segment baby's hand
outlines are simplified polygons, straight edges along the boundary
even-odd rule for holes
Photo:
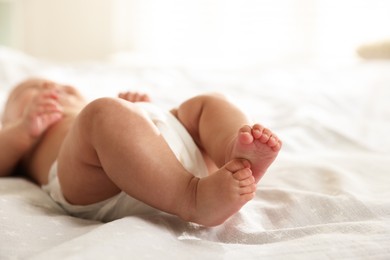
[[[150,97],[146,94],[144,94],[136,92],[132,92],[126,91],[128,92],[122,92],[118,94],[118,97],[122,99],[126,100],[130,102],[150,102]]]
[[[46,90],[39,94],[34,98],[29,106],[25,109],[23,117],[23,122],[30,136],[34,138],[38,137],[42,134],[52,125],[60,120],[63,116],[62,112],[62,108],[58,101],[58,95],[55,91],[51,90]]]

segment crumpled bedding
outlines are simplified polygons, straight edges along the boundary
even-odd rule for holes
[[[256,197],[225,223],[217,227],[207,228],[184,222],[173,216],[163,213],[147,216],[131,216],[107,223],[85,220],[69,216],[36,185],[20,177],[0,178],[0,259],[188,259],[390,259],[390,139],[388,135],[390,131],[390,62],[352,62],[344,65],[274,66],[236,71],[138,67],[115,63],[56,64],[36,59],[8,48],[0,48],[0,92],[2,105],[10,87],[27,76],[42,76],[78,86],[89,99],[101,96],[115,96],[118,91],[129,89],[150,93],[156,104],[167,109],[196,94],[211,91],[223,92],[248,113],[253,119],[273,129],[284,142],[283,150],[258,186]]]

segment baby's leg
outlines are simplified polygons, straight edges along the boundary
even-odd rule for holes
[[[122,191],[139,200],[153,207],[178,216],[185,220],[209,226],[220,224],[242,207],[246,202],[252,198],[255,189],[254,182],[248,162],[244,160],[234,160],[223,167],[215,174],[200,180],[184,169],[151,121],[146,118],[141,111],[131,103],[117,99],[104,98],[95,101],[90,104],[82,111],[64,142],[63,146],[58,158],[58,175],[64,196],[71,204],[85,205],[104,200]]]
[[[270,165],[276,157],[281,147],[281,141],[269,130],[257,124],[253,126],[245,114],[222,96],[218,95],[206,95],[193,98],[182,104],[174,113],[187,129],[194,139],[199,147],[208,154],[218,167],[220,167],[233,158],[243,158],[250,161],[253,174],[257,183]]]

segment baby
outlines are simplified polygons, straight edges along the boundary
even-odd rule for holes
[[[11,175],[18,169],[44,188],[56,202],[72,215],[106,221],[134,214],[143,214],[154,210],[158,210],[178,216],[183,220],[207,226],[220,225],[254,197],[257,184],[277,155],[282,143],[274,133],[258,124],[252,124],[241,111],[222,96],[214,94],[197,96],[186,101],[177,108],[170,111],[161,111],[149,103],[149,96],[131,92],[120,93],[118,98],[101,98],[88,103],[74,87],[60,84],[43,79],[29,79],[16,86],[9,95],[4,111],[0,133],[0,176]]]

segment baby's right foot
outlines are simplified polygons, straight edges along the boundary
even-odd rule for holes
[[[250,169],[250,165],[248,161],[240,159],[236,159],[229,162],[215,173],[198,181],[195,193],[195,197],[191,209],[192,213],[188,220],[190,221],[207,226],[215,226],[221,224],[231,216],[241,209],[241,207],[253,198],[256,190],[255,180]]]
[[[227,153],[227,161],[236,158],[240,158],[247,159],[251,164],[251,169],[257,183],[261,178],[277,156],[281,148],[282,144],[279,138],[268,129],[256,123],[254,126],[244,126],[238,131],[237,135],[233,138],[231,150]]]

